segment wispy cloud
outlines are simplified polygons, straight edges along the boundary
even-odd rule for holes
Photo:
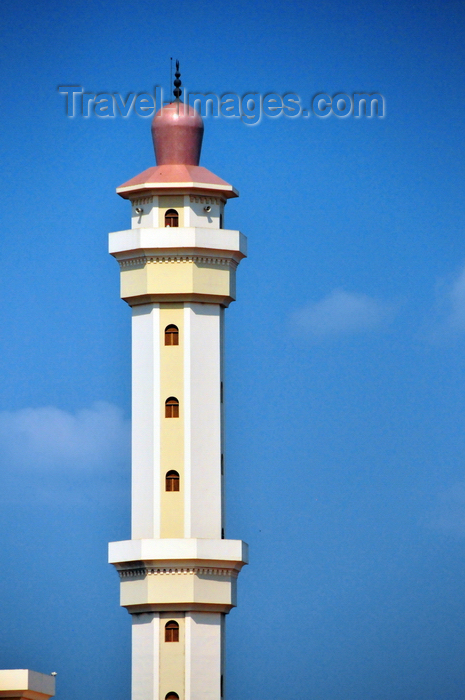
[[[427,525],[436,530],[458,537],[465,537],[465,482],[458,482],[440,494],[438,496],[436,504],[427,521]]]
[[[435,286],[435,304],[429,311],[428,316],[425,320],[425,327],[429,340],[435,343],[449,342],[453,338],[462,336],[465,331],[465,264],[456,274],[438,279]]]
[[[458,277],[454,282],[450,290],[450,298],[449,296],[450,310],[447,322],[448,326],[452,329],[458,331],[465,331],[465,266]]]
[[[392,305],[377,300],[364,294],[346,292],[342,289],[336,289],[319,301],[308,304],[293,314],[293,321],[305,332],[316,337],[321,337],[356,333],[378,329],[387,323],[393,317],[394,309]]]
[[[114,404],[99,402],[90,407],[71,413],[55,407],[26,408],[15,411],[0,411],[0,463],[3,472],[31,471],[44,473],[71,472],[83,472],[117,470],[129,462],[130,422]]]

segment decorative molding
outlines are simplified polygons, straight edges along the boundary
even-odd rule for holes
[[[165,302],[172,303],[178,303],[195,302],[217,304],[227,308],[234,298],[228,295],[219,295],[204,293],[185,292],[179,293],[165,294],[149,293],[138,295],[121,297],[132,307],[154,303],[161,303]]]
[[[203,612],[212,612],[228,614],[235,605],[235,603],[202,603],[190,601],[181,603],[147,603],[125,604],[124,606],[130,614],[135,615],[148,612],[167,612],[171,613],[192,611]]]
[[[210,264],[229,267],[235,271],[239,264],[234,260],[230,258],[208,256],[192,255],[162,255],[152,256],[148,255],[135,258],[122,259],[118,260],[121,269],[132,267],[142,266],[146,264],[167,263],[197,263]]]
[[[190,202],[192,203],[211,204],[215,204],[220,205],[222,201],[221,198],[215,197],[202,196],[198,196],[190,195]]]
[[[143,197],[132,199],[131,202],[133,206],[139,206],[145,204],[149,204],[153,203],[155,197],[151,196],[146,196],[148,197]]]
[[[238,570],[228,568],[196,567],[168,567],[170,568],[145,567],[131,569],[120,569],[118,572],[121,579],[144,577],[150,575],[202,575],[225,576],[236,578],[238,577]]]

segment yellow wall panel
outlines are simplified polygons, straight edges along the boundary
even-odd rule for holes
[[[184,426],[183,422],[184,402],[184,366],[183,362],[184,342],[184,313],[182,304],[161,304],[160,309],[160,345],[161,429],[160,433],[161,441],[161,467],[160,472],[161,486],[161,538],[179,538],[184,536]],[[178,472],[180,476],[180,492],[165,492],[165,475],[170,469]],[[179,418],[165,418],[165,400],[171,396],[179,399]],[[164,339],[165,328],[171,324],[177,325],[179,332],[179,345],[166,346]]]

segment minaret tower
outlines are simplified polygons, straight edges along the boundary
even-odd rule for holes
[[[110,233],[110,251],[121,267],[121,297],[132,307],[132,532],[130,540],[110,544],[109,559],[119,572],[121,583],[121,603],[132,616],[132,700],[220,700],[225,696],[224,669],[225,616],[236,604],[236,582],[239,571],[247,561],[247,544],[225,538],[224,485],[224,311],[235,298],[235,268],[246,254],[246,238],[238,231],[224,229],[224,208],[228,199],[239,196],[233,187],[198,164],[204,128],[200,114],[180,101],[181,85],[178,63],[173,102],[159,111],[153,119],[152,132],[157,164],[119,187],[117,193],[132,203],[132,229]]]

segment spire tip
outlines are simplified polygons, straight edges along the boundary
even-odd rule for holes
[[[175,90],[174,88],[173,93],[177,101],[179,101],[179,99],[182,93],[181,88],[181,83],[182,85],[180,78],[181,74],[179,70],[179,60],[176,60],[176,68],[174,84]]]

